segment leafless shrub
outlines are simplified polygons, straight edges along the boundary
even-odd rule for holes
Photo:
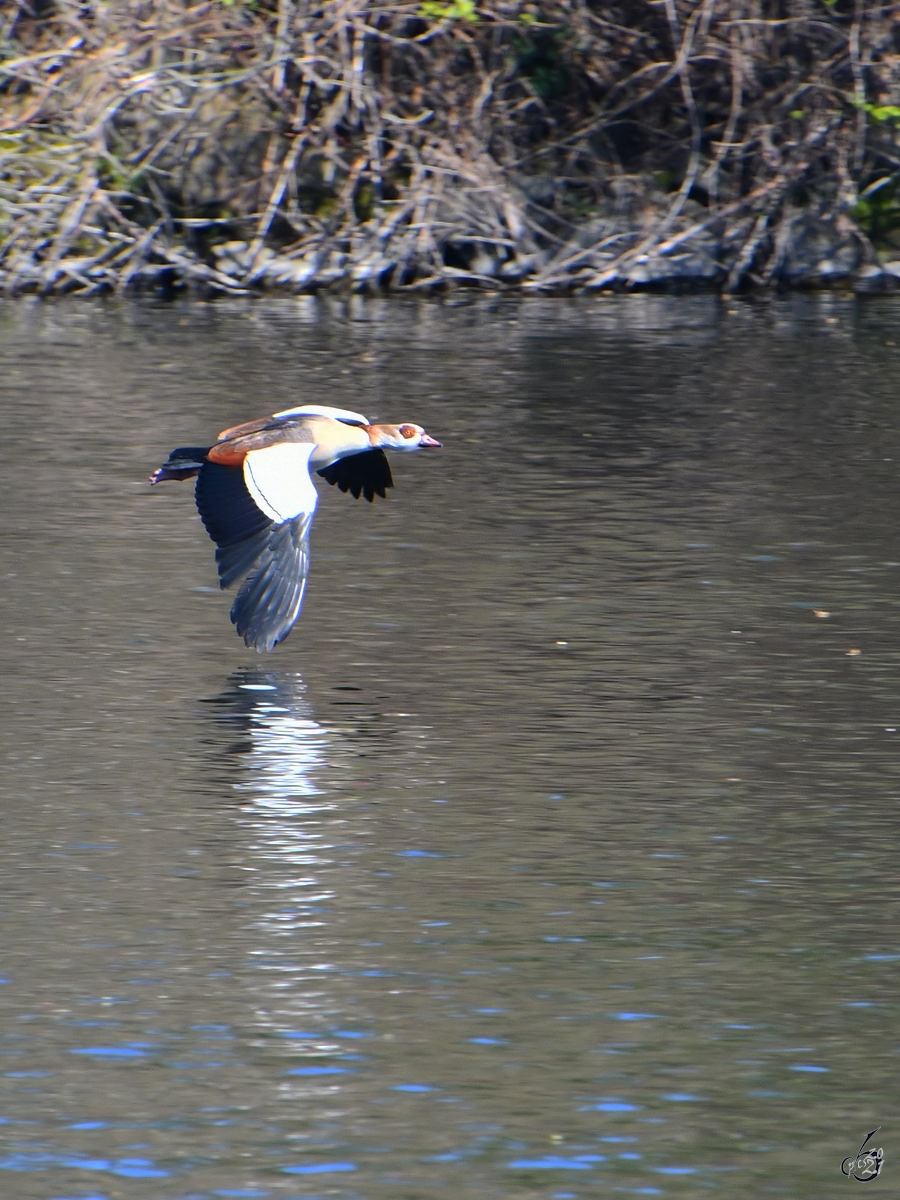
[[[94,291],[151,283],[241,292],[257,285],[425,288],[463,283],[547,289],[631,285],[685,275],[732,288],[809,274],[821,275],[843,245],[857,264],[874,260],[859,194],[877,192],[889,210],[900,168],[894,129],[900,116],[899,6],[860,0],[504,0],[476,7],[472,0],[382,4],[369,0],[259,0],[255,3],[176,0],[8,0],[0,13],[0,276],[7,290]]]

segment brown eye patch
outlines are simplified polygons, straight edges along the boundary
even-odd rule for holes
[[[400,433],[404,439],[411,439],[417,435],[417,431],[415,427],[410,425],[403,425],[398,428]]]

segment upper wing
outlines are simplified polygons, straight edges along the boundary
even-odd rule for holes
[[[369,425],[369,420],[364,415],[350,411],[328,406],[308,404],[275,413],[274,417],[278,419],[304,415],[328,417],[347,424],[360,425]]]
[[[309,566],[309,531],[318,498],[307,469],[313,443],[282,443],[248,453],[242,468],[207,462],[202,468],[196,485],[196,500],[202,521],[217,545],[216,558],[222,588],[244,578],[231,610],[231,619],[247,645],[261,651],[270,650],[289,633],[300,612]]]
[[[393,486],[393,481],[389,462],[383,450],[373,449],[344,457],[316,472],[331,484],[336,484],[343,493],[350,492],[357,499],[363,494],[370,503],[376,494],[386,499],[386,489]]]
[[[311,404],[289,409],[223,430],[218,436],[218,441],[228,441],[260,432],[277,429],[289,418],[307,416],[324,416],[345,424],[367,427],[369,423],[367,418],[361,414],[350,411],[327,406]]]

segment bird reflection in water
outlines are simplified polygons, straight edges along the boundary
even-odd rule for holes
[[[291,868],[287,879],[281,869],[275,872],[278,882],[269,877],[262,886],[312,888],[319,882],[310,868],[328,864],[327,815],[337,807],[329,792],[325,778],[329,769],[328,753],[338,735],[314,719],[301,676],[294,672],[245,669],[232,676],[228,690],[214,701],[219,719],[241,735],[230,743],[229,787],[241,796],[242,826],[253,835],[242,846],[250,860],[245,865],[258,872],[263,858],[273,867]],[[234,778],[235,756],[241,767]],[[304,874],[296,874],[296,867],[304,868]]]
[[[232,676],[224,693],[208,703],[216,707],[217,802],[225,790],[237,801],[234,862],[242,876],[254,964],[268,975],[279,994],[268,999],[280,1012],[269,1019],[295,1021],[301,1008],[310,1012],[314,988],[324,988],[326,975],[343,996],[341,1002],[318,991],[318,1012],[357,1004],[360,976],[381,974],[379,929],[387,877],[404,842],[396,844],[397,829],[383,805],[384,795],[427,786],[427,728],[407,723],[409,714],[381,712],[378,699],[345,700],[334,700],[343,719],[331,726],[316,719],[301,676],[295,672],[245,668]],[[409,830],[409,810],[404,807],[402,825],[404,839]],[[227,751],[221,741],[228,731]]]
[[[356,1003],[358,973],[376,966],[352,932],[348,943],[343,899],[358,891],[360,871],[369,875],[368,852],[371,830],[368,805],[346,795],[346,769],[357,756],[352,729],[332,728],[316,720],[300,674],[285,671],[244,669],[232,676],[224,693],[210,702],[217,708],[217,724],[230,732],[228,752],[217,757],[228,772],[228,789],[238,797],[238,857],[248,918],[244,926],[257,1036],[274,1038],[288,1075],[299,1076],[279,1087],[287,1096],[340,1085],[348,1071],[333,1059],[349,1049],[334,1038]]]
[[[339,897],[350,889],[354,875],[353,823],[344,808],[348,800],[329,785],[329,776],[347,749],[343,732],[316,721],[300,674],[285,671],[244,669],[232,676],[223,695],[210,702],[218,708],[217,718],[232,734],[224,761],[229,773],[229,789],[238,796],[238,866],[245,875],[243,894],[246,916],[243,925],[245,989],[252,998],[251,1042],[262,1070],[272,1074],[274,1108],[267,1119],[274,1128],[289,1113],[291,1137],[318,1147],[328,1126],[328,1140],[334,1143],[332,1101],[353,1077],[356,1043],[345,1043],[348,1007],[342,984],[356,975],[351,953],[335,924]],[[300,1157],[290,1171],[353,1170],[354,1164],[346,1160],[321,1162],[317,1153]]]

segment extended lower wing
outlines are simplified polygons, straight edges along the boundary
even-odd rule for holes
[[[196,487],[196,502],[203,524],[217,545],[216,558],[222,588],[243,580],[231,610],[231,619],[247,645],[261,652],[270,650],[287,636],[299,616],[309,568],[309,532],[318,497],[307,470],[313,443],[282,443],[248,453],[242,467],[206,462],[199,474]]]

